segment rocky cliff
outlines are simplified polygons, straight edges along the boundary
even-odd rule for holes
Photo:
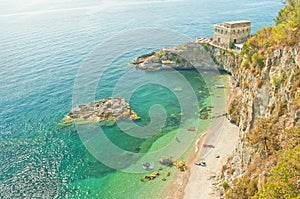
[[[300,53],[299,49],[300,31],[300,3],[296,0],[291,0],[287,6],[282,10],[276,20],[277,25],[273,27],[268,27],[261,30],[246,42],[238,59],[233,61],[228,65],[223,68],[229,68],[234,79],[235,88],[229,103],[228,113],[228,117],[232,122],[237,124],[241,128],[240,140],[233,156],[228,159],[227,163],[223,168],[223,172],[219,179],[224,192],[221,193],[221,197],[232,198],[296,198],[300,191],[299,175],[300,171],[300,94]]]
[[[228,112],[228,118],[239,126],[241,131],[239,143],[233,156],[228,159],[228,163],[223,168],[223,173],[220,177],[222,183],[224,183],[229,190],[228,198],[238,198],[241,196],[252,197],[259,189],[263,187],[269,177],[271,176],[270,171],[276,164],[278,160],[278,156],[276,153],[283,151],[288,144],[294,142],[292,147],[296,147],[299,142],[300,114],[300,54],[298,46],[293,46],[267,52],[258,64],[255,60],[256,54],[249,59],[248,54],[241,54],[241,58],[239,64],[232,73],[236,87],[234,93],[231,97]],[[286,130],[293,129],[292,135],[287,135]]]
[[[262,117],[276,117],[283,128],[290,128],[295,126],[300,127],[300,118],[299,102],[300,98],[299,88],[300,84],[300,55],[298,46],[290,48],[285,48],[271,51],[271,52],[264,55],[265,56],[261,61],[260,65],[255,65],[255,55],[250,58],[248,57],[249,55],[244,54],[239,66],[233,73],[233,77],[235,78],[236,89],[241,90],[233,97],[229,111],[230,119],[238,124],[243,131],[247,131],[254,127],[255,121]]]

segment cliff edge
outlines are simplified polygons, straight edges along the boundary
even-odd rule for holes
[[[235,86],[234,94],[231,98],[228,110],[228,118],[234,123],[238,125],[241,131],[239,143],[233,156],[228,159],[227,164],[223,166],[223,170],[222,174],[219,178],[222,189],[220,197],[231,198],[296,198],[300,192],[300,81],[300,53],[299,49],[300,33],[300,4],[299,0],[290,0],[284,9],[280,11],[276,21],[276,26],[272,27],[266,27],[259,31],[245,43],[241,53],[237,61],[238,64],[232,68],[232,74]]]

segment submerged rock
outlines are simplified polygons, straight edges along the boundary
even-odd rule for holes
[[[171,173],[169,171],[168,173],[167,171],[166,176],[169,177]]]
[[[155,179],[156,177],[160,175],[161,174],[157,171],[152,172],[150,175],[146,175],[143,179],[142,177],[141,181],[144,182]]]
[[[196,127],[192,126],[193,127],[190,127],[186,130],[191,131],[196,131]]]
[[[96,122],[110,122],[110,120],[113,125],[115,121],[123,119],[136,120],[140,119],[140,118],[130,106],[123,97],[116,97],[114,98],[108,98],[82,105],[80,105],[77,107],[71,110],[70,113],[65,116],[64,121],[67,122],[79,121]]]
[[[208,115],[203,114],[199,117],[201,118],[199,119],[206,120],[208,119]]]
[[[187,168],[185,162],[183,161],[175,161],[174,160],[173,165],[181,171],[184,172],[182,171],[186,171]]]
[[[163,157],[159,160],[160,164],[168,166],[172,166],[173,164],[172,160],[169,158]]]

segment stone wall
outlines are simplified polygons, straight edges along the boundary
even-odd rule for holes
[[[250,22],[248,22],[236,24],[228,22],[229,23],[220,24],[216,24],[214,27],[214,37],[213,39],[214,43],[226,48],[229,48],[231,43],[242,43],[246,41],[246,40],[250,35],[251,30],[251,26]]]

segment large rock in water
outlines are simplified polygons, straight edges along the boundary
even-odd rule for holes
[[[122,119],[136,120],[140,118],[130,106],[123,97],[114,97],[114,98],[110,98],[104,99],[94,102],[92,102],[88,104],[80,105],[77,107],[71,110],[70,113],[65,116],[65,122],[82,121],[93,122],[112,121],[116,121]]]
[[[183,56],[182,48],[178,47],[168,47],[170,48],[165,48],[158,51],[143,55],[139,57],[130,63],[136,66],[136,69],[140,69],[148,71],[166,70],[173,69],[192,69],[193,65],[188,61],[187,62],[187,57]]]
[[[143,55],[137,58],[130,63],[134,65],[138,69],[149,71],[168,70],[172,69],[179,70],[202,69],[211,69],[215,70],[217,67],[223,69],[223,64],[228,56],[223,56],[224,52],[219,49],[214,51],[215,47],[208,44],[202,44],[195,41],[191,41],[179,46],[170,47],[166,47],[158,51]],[[218,63],[221,55],[226,58]]]

